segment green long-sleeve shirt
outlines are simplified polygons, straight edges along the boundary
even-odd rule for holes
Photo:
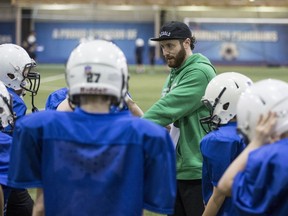
[[[202,178],[202,157],[199,146],[201,140],[205,133],[199,122],[200,118],[207,116],[208,112],[202,104],[201,100],[205,92],[206,87],[210,80],[216,75],[216,71],[208,59],[204,56],[200,54],[192,54],[180,68],[172,69],[162,89],[162,97],[144,114],[144,118],[148,119],[162,126],[166,126],[172,123],[180,129],[180,136],[176,148],[177,170],[177,179],[189,180]]]

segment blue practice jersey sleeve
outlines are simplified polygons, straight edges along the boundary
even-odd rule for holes
[[[144,156],[146,159],[145,171],[144,180],[147,184],[145,184],[144,189],[144,207],[148,210],[162,214],[172,214],[174,207],[174,200],[168,199],[163,199],[162,208],[163,209],[159,208],[158,201],[159,197],[172,197],[176,196],[176,192],[175,188],[176,182],[176,162],[174,156],[169,153],[173,152],[174,155],[174,148],[169,133],[164,133],[162,138],[158,140],[158,143],[155,143],[155,140],[150,138],[145,140]],[[163,188],[158,186],[164,184],[166,185]],[[163,150],[163,144],[166,145]],[[162,162],[167,161],[164,163]]]
[[[41,168],[41,145],[37,144],[38,139],[41,134],[37,135],[36,133],[34,136],[29,132],[31,131],[26,132],[19,127],[17,127],[17,123],[21,121],[19,120],[16,124],[13,133],[13,137],[11,153],[10,160],[11,160],[8,178],[9,180],[9,186],[17,188],[33,188],[42,187]],[[21,182],[21,184],[17,184],[17,181]],[[24,166],[21,165],[26,163],[26,165]]]
[[[8,167],[9,169],[10,154],[12,141],[12,137],[4,133],[0,132],[0,184],[3,185],[7,185]]]
[[[48,97],[46,101],[45,108],[47,110],[56,110],[58,106],[61,102],[67,98],[68,89],[64,87],[64,88],[59,89],[51,93]]]
[[[286,139],[275,143],[262,147],[250,153],[245,170],[241,172],[235,177],[232,188],[232,195],[233,201],[238,210],[240,215],[256,215],[283,216],[287,215],[288,209],[288,157],[287,159],[288,151],[288,139]]]

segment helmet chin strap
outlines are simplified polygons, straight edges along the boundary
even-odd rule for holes
[[[38,112],[39,110],[38,109],[34,104],[34,96],[35,96],[33,92],[31,95],[31,101],[32,109],[31,110],[34,114],[34,112]]]
[[[75,104],[74,106],[69,96],[68,98],[68,104],[71,109],[71,110],[75,110]]]
[[[128,79],[126,82],[125,77],[125,76],[122,70],[121,69],[122,80],[122,84],[121,86],[120,97],[118,106],[121,110],[124,106],[125,100],[126,95],[128,91],[128,85],[127,83],[127,88],[125,94],[124,91],[126,83],[127,81],[128,83]]]

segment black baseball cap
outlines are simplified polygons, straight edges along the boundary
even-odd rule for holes
[[[191,38],[192,36],[191,30],[189,28],[185,23],[176,21],[172,21],[163,25],[160,30],[160,33],[158,38],[152,38],[149,40],[156,41],[170,40],[177,39],[182,39]]]

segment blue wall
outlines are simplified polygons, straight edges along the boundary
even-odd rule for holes
[[[94,38],[105,38],[111,40],[119,46],[124,52],[127,58],[129,64],[135,64],[135,58],[134,54],[135,50],[135,42],[136,38],[140,37],[145,41],[144,62],[148,64],[148,39],[154,36],[154,27],[153,23],[139,23],[135,24],[127,23],[90,23],[77,23],[41,22],[37,22],[35,25],[37,36],[38,45],[43,46],[43,51],[38,53],[38,61],[45,63],[53,62],[62,63],[66,61],[70,53],[73,49],[78,44],[81,39],[93,37]]]
[[[5,43],[15,43],[15,24],[12,22],[0,22],[0,44]]]
[[[189,25],[197,40],[194,52],[200,52],[207,56],[214,64],[231,65],[237,65],[241,64],[250,65],[288,65],[288,51],[287,47],[288,41],[288,24],[250,24],[228,23],[197,23],[191,22]],[[144,63],[148,63],[148,39],[154,36],[154,24],[151,22],[140,23],[94,22],[43,22],[35,21],[35,30],[37,34],[37,41],[39,48],[37,55],[37,59],[39,63],[65,63],[70,53],[81,39],[90,37],[99,38],[108,38],[118,45],[124,52],[127,58],[129,64],[135,64],[135,42],[136,38],[143,38],[145,42],[144,57]],[[11,22],[0,22],[0,43],[9,42],[15,42],[15,23]],[[163,63],[161,59],[155,63]]]
[[[209,57],[212,62],[226,65],[229,64],[237,64],[278,65],[288,65],[288,51],[287,47],[288,41],[288,24],[259,24],[251,23],[253,24],[230,23],[195,23],[191,22],[189,25],[198,42],[195,51],[200,52]]]

